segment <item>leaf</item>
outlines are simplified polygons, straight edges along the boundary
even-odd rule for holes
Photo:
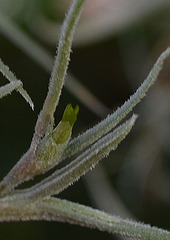
[[[73,128],[73,126],[77,119],[77,115],[79,111],[79,107],[78,105],[73,109],[72,105],[70,104],[68,104],[65,110],[62,118],[62,122],[69,122],[69,123]]]
[[[9,94],[14,90],[15,90],[22,85],[22,83],[19,79],[18,81],[15,81],[5,85],[5,86],[0,87],[0,98],[1,98],[7,95],[8,94]]]
[[[6,199],[7,202],[12,201],[12,204],[30,203],[47,197],[52,195],[57,194],[79,179],[83,175],[88,171],[93,168],[94,168],[97,163],[105,157],[109,155],[110,151],[115,150],[120,142],[125,138],[130,131],[134,124],[137,117],[136,115],[133,115],[130,120],[127,121],[119,127],[112,132],[108,134],[98,141],[92,147],[88,149],[80,155],[73,161],[64,167],[59,170],[57,170],[51,175],[32,187],[12,194],[8,200]]]
[[[170,240],[170,232],[168,231],[138,222],[129,220],[127,219],[125,220],[113,215],[111,215],[102,211],[76,203],[73,203],[69,201],[56,198],[50,198],[37,203],[35,206],[35,211],[37,214],[39,213],[41,219],[56,221],[62,221],[87,227],[104,231],[115,234],[116,233],[124,237],[130,237],[135,239],[152,240]]]
[[[43,136],[46,132],[49,122],[53,116],[54,113],[58,104],[61,93],[64,83],[67,69],[69,61],[73,37],[75,30],[75,28],[79,20],[80,16],[85,0],[75,0],[77,1],[73,1],[73,3],[71,6],[63,24],[61,34],[57,51],[57,55],[55,59],[53,68],[50,79],[48,93],[44,103],[43,108],[40,114],[35,128],[39,136]],[[41,125],[41,128],[38,126]],[[43,121],[43,126],[42,124]]]
[[[0,184],[0,194],[5,195],[15,187],[21,183],[32,178],[33,178],[33,174],[36,158],[35,152],[42,139],[48,133],[49,127],[49,123],[54,119],[53,115],[56,109],[64,82],[65,77],[70,54],[72,41],[74,33],[74,31],[79,19],[81,11],[83,7],[85,0],[77,0],[73,2],[65,20],[63,26],[60,41],[59,39],[58,53],[54,63],[54,68],[53,68],[49,85],[49,90],[42,109],[39,115],[35,128],[35,132],[29,149],[11,170],[3,180]],[[12,77],[15,80],[14,76],[4,64],[1,66],[4,68],[3,71],[9,78],[9,81]]]
[[[115,233],[120,235],[123,237],[130,237],[134,239],[149,240],[170,240],[170,232],[162,229],[150,226],[150,225],[126,219],[125,220],[118,217],[93,208],[69,201],[56,198],[50,198],[38,202],[35,204],[15,206],[11,206],[5,203],[0,200],[1,211],[0,216],[0,222],[13,221],[25,221],[36,220],[43,221],[41,220],[49,221],[66,222],[71,224],[82,225],[80,226],[96,229],[110,233],[115,234]]]
[[[43,68],[47,73],[51,73],[51,71],[53,64],[53,56],[42,46],[37,42],[31,38],[13,21],[1,12],[0,13],[0,33],[4,35],[6,37],[15,45],[20,49],[35,62]],[[110,111],[102,102],[98,99],[81,83],[69,72],[68,72],[66,77],[65,86],[68,91],[72,94],[90,110],[98,116],[102,117],[107,115]]]
[[[14,74],[10,71],[9,67],[4,64],[0,58],[0,71],[4,76],[7,79],[11,82],[17,82],[19,81],[22,82],[16,78]],[[34,109],[34,105],[31,99],[27,93],[23,88],[22,86],[18,86],[16,90],[20,93],[29,104],[31,106],[32,110]]]
[[[102,136],[107,133],[113,128],[123,119],[127,116],[127,114],[131,112],[134,107],[140,102],[142,98],[144,98],[147,92],[157,79],[160,72],[163,66],[164,61],[170,54],[170,47],[168,47],[159,57],[150,72],[146,79],[144,81],[134,94],[130,96],[129,100],[128,100],[119,108],[113,113],[112,114],[107,116],[107,118],[103,120],[95,126],[92,128],[83,133],[76,138],[71,141],[70,142],[67,147],[65,152],[63,158],[74,155],[76,153],[84,149],[91,144],[97,140]]]
[[[32,172],[33,176],[35,176],[38,174],[44,173],[45,172],[57,165],[68,143],[71,137],[72,131],[73,126],[77,118],[78,110],[79,112],[79,107],[77,106],[73,109],[72,104],[68,104],[65,110],[61,121],[54,130],[46,135],[41,141],[36,151],[36,161],[35,166]]]

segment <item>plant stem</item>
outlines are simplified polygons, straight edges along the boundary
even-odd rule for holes
[[[17,81],[11,82],[7,84],[4,86],[0,87],[0,98],[2,98],[7,95],[11,93],[12,91],[16,89],[20,86],[22,86],[22,82],[19,80]]]
[[[53,64],[53,56],[42,46],[37,42],[31,38],[10,19],[1,12],[0,13],[0,33],[6,37],[29,57],[40,66],[48,73],[51,73],[51,71]],[[111,110],[95,96],[79,81],[68,71],[66,78],[65,85],[64,85],[69,92],[81,102],[90,110],[98,116],[100,117],[104,117],[108,114],[109,114]]]
[[[132,128],[134,124],[137,117],[138,116],[134,115],[132,117],[119,127],[112,132],[108,134],[97,142],[90,148],[88,149],[80,155],[73,161],[71,163],[60,169],[55,171],[54,173],[40,182],[29,188],[17,191],[15,191],[10,195],[2,199],[0,199],[0,203],[4,202],[11,205],[28,204],[44,199],[52,195],[57,194],[72,184],[88,171],[93,168],[94,168],[97,163],[105,157],[108,156],[111,151],[116,149],[119,143],[125,138]]]
[[[58,104],[65,78],[66,73],[70,57],[71,48],[74,32],[80,16],[85,0],[77,0],[75,1],[74,1],[67,15],[62,28],[61,37],[59,41],[58,51],[57,52],[57,56],[55,60],[53,70],[51,76],[49,87],[49,90],[41,112],[38,119],[35,129],[35,134],[41,137],[44,135],[47,129],[48,125],[52,118]]]
[[[14,74],[12,72],[7,65],[6,66],[0,58],[0,71],[4,76],[7,79],[11,82],[14,82],[12,83],[20,81],[21,83],[17,88],[17,90],[29,104],[33,111],[34,108],[34,105],[30,97],[27,92],[23,89],[22,84],[22,82],[16,78]]]
[[[129,112],[131,112],[134,107],[140,102],[142,98],[144,98],[147,92],[157,79],[160,72],[162,70],[163,64],[166,58],[169,57],[170,53],[170,47],[168,47],[159,57],[150,72],[146,79],[144,81],[134,94],[130,96],[130,98],[119,108],[113,113],[93,127],[72,140],[70,142],[67,146],[66,150],[65,150],[63,158],[73,155],[79,151],[83,150],[84,149],[89,145],[96,141],[97,140],[102,136],[108,132],[117,125],[120,121],[126,117]],[[79,148],[76,147],[79,146]]]
[[[57,106],[61,92],[63,86],[70,55],[72,41],[75,28],[80,16],[81,11],[83,7],[85,0],[75,0],[72,5],[64,22],[62,30],[61,37],[59,41],[58,51],[56,59],[54,65],[49,86],[49,90],[41,112],[38,118],[35,128],[35,134],[34,134],[30,149],[27,152],[11,170],[8,174],[3,180],[0,185],[0,194],[3,195],[7,194],[10,191],[16,186],[24,181],[34,177],[32,173],[34,169],[36,163],[36,159],[35,152],[40,140],[46,132],[48,128],[49,123],[53,121],[53,115]]]
[[[149,240],[170,240],[170,232],[160,229],[144,224],[135,222],[128,220],[122,220],[121,218],[110,215],[101,211],[97,210],[75,203],[69,201],[52,198],[43,201],[38,204],[37,209],[43,210],[41,211],[48,213],[52,220],[55,220],[55,216],[57,215],[57,219],[68,222],[92,228],[96,228],[102,231],[106,231],[110,233],[116,233],[121,235],[138,239]]]
[[[79,204],[70,202],[70,201],[58,199],[59,198],[52,198],[38,202],[35,204],[16,207],[17,206],[9,206],[4,204],[0,204],[0,221],[21,221],[40,220],[66,222],[83,226],[96,229],[110,233],[116,233],[122,236],[130,237],[135,239],[148,240],[170,240],[170,232],[148,225],[128,220],[124,220],[120,218],[106,213],[102,211],[98,210]]]

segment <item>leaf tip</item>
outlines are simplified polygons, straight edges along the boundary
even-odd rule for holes
[[[67,105],[62,118],[62,122],[69,122],[70,125],[73,126],[77,119],[77,116],[79,111],[79,107],[77,104],[74,109],[71,104],[69,104]]]

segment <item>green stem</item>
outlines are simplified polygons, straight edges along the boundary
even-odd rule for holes
[[[7,84],[4,86],[0,87],[0,98],[2,98],[7,95],[11,93],[12,91],[16,89],[20,86],[22,86],[22,82],[19,80],[17,81],[11,82]]]
[[[75,0],[72,5],[64,22],[62,30],[61,37],[59,41],[58,51],[56,59],[54,65],[49,86],[49,90],[41,112],[38,118],[35,128],[35,134],[34,134],[30,149],[27,152],[20,160],[11,170],[8,174],[3,180],[0,184],[0,194],[3,195],[7,194],[10,191],[16,186],[25,181],[33,177],[33,174],[36,160],[35,151],[39,142],[42,137],[46,132],[49,124],[53,117],[56,107],[58,103],[61,92],[63,86],[70,55],[72,41],[75,28],[80,16],[81,11],[83,7],[85,0]]]
[[[34,105],[30,97],[27,92],[23,89],[22,84],[22,82],[16,78],[14,74],[12,72],[7,65],[6,66],[0,58],[0,71],[6,79],[7,79],[11,82],[13,83],[16,82],[20,81],[21,83],[17,88],[17,90],[29,104],[33,111],[34,108]]]
[[[15,45],[20,49],[29,57],[35,62],[43,68],[47,73],[51,73],[51,71],[53,64],[53,56],[49,54],[50,53],[37,42],[31,38],[24,32],[10,19],[1,12],[0,13],[0,33],[1,33],[6,37]],[[98,116],[101,117],[106,116],[110,111],[110,109],[105,105],[84,86],[69,72],[68,71],[66,78],[65,85],[64,85],[69,92],[81,102],[90,110]]]
[[[102,136],[107,133],[113,128],[123,119],[127,116],[127,114],[131,112],[134,107],[140,102],[142,98],[144,98],[147,92],[157,79],[159,74],[162,69],[164,61],[170,54],[170,47],[168,47],[159,57],[150,72],[146,79],[144,81],[134,94],[130,96],[130,98],[119,108],[113,113],[112,114],[107,116],[107,118],[100,122],[92,128],[88,130],[74,139],[70,141],[64,153],[63,158],[69,157],[82,150],[97,140]],[[76,147],[79,146],[78,148]]]
[[[45,133],[48,125],[56,109],[61,93],[62,88],[64,83],[66,73],[69,61],[74,31],[79,19],[85,0],[77,0],[75,1],[74,1],[67,15],[62,28],[61,37],[59,41],[58,51],[57,52],[57,56],[55,60],[53,70],[51,76],[49,87],[49,90],[41,112],[38,119],[35,129],[35,133],[39,136],[43,136]]]
[[[66,222],[83,226],[96,229],[110,233],[118,234],[122,236],[129,237],[136,239],[147,240],[170,240],[170,232],[165,230],[164,230],[144,224],[128,220],[124,220],[120,218],[106,213],[102,211],[93,209],[93,208],[82,205],[65,200],[63,200],[56,198],[52,198],[38,202],[35,204],[16,207],[17,206],[9,206],[6,204],[0,204],[0,221],[21,221],[40,220]]]
[[[123,236],[131,237],[136,239],[149,240],[170,240],[170,232],[160,229],[144,224],[135,222],[128,220],[124,220],[118,217],[113,216],[98,210],[75,203],[69,201],[52,198],[51,199],[45,200],[37,204],[37,210],[39,209],[45,213],[47,213],[47,220],[49,215],[52,220],[58,220],[76,224],[84,226],[91,228],[96,228],[102,231],[106,231],[110,233],[115,233],[119,234]]]
[[[40,182],[29,188],[17,191],[15,191],[10,195],[4,198],[0,199],[0,203],[5,203],[17,205],[27,204],[44,199],[52,195],[57,194],[72,184],[88,171],[96,166],[97,163],[105,157],[108,156],[111,151],[116,149],[119,144],[127,135],[130,131],[134,124],[137,117],[136,115],[133,115],[130,120],[127,121],[123,124],[97,142],[90,148],[84,152],[73,161],[69,164],[59,170],[57,170],[51,175]]]

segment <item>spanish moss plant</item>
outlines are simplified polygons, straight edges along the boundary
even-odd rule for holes
[[[87,172],[96,166],[99,161],[108,156],[111,151],[116,149],[120,143],[128,134],[131,130],[138,116],[134,114],[120,125],[118,125],[132,110],[141,100],[156,80],[162,68],[164,61],[170,54],[170,48],[167,48],[159,57],[145,80],[137,90],[123,105],[92,128],[79,135],[73,139],[71,137],[73,127],[76,121],[79,110],[78,106],[67,105],[62,118],[58,125],[54,127],[54,114],[58,105],[66,74],[70,56],[71,48],[74,32],[80,16],[85,0],[74,0],[65,19],[62,29],[56,56],[49,83],[48,92],[41,111],[39,113],[30,147],[13,168],[9,172],[0,183],[0,221],[26,221],[35,220],[58,221],[67,222],[118,234],[127,237],[146,240],[166,240],[170,239],[170,232],[148,225],[120,218],[95,209],[55,197],[53,197],[71,185]],[[34,110],[34,106],[32,100],[24,89],[21,81],[17,79],[7,66],[0,59],[0,71],[9,82],[0,88],[0,97],[3,97],[15,90],[21,94]],[[53,171],[53,173],[34,185],[24,189],[17,188],[20,184],[48,171],[57,166],[58,163],[72,156],[72,161],[64,166]]]

